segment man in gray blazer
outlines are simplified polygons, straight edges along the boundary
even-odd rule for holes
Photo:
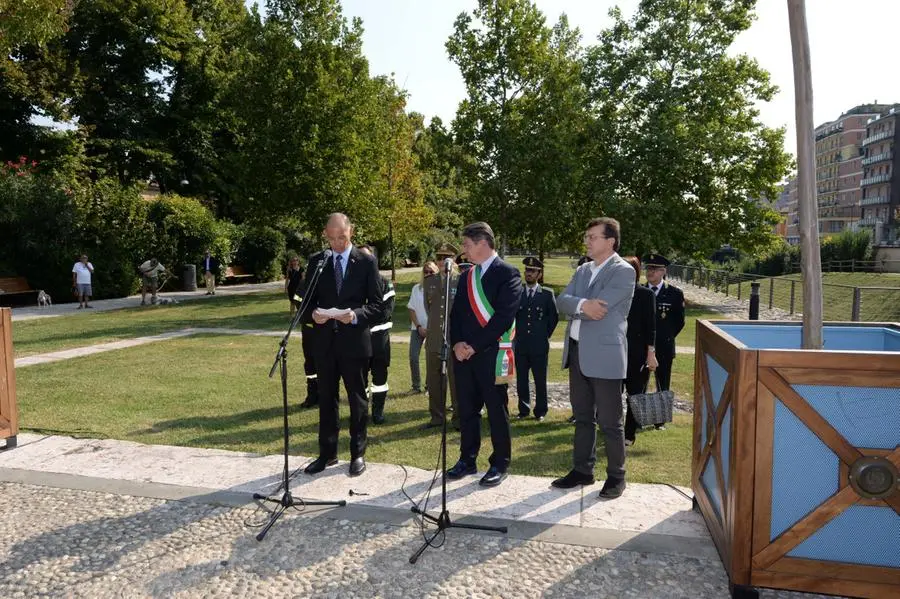
[[[627,319],[634,290],[635,273],[632,267],[616,253],[620,244],[620,225],[613,218],[595,218],[588,223],[584,239],[590,261],[578,267],[569,284],[557,300],[559,312],[569,317],[563,354],[563,367],[569,369],[570,397],[575,419],[573,469],[565,476],[553,481],[553,487],[564,488],[593,484],[596,458],[596,431],[598,423],[604,433],[607,462],[607,477],[599,497],[610,499],[620,497],[625,488],[625,452],[623,418],[622,386],[627,366]]]

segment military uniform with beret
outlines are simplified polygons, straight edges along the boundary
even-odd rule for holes
[[[459,250],[450,244],[444,244],[435,252],[438,260],[439,273],[426,277],[423,283],[424,300],[428,319],[428,332],[425,340],[426,356],[426,385],[428,390],[430,418],[429,426],[441,426],[445,415],[445,404],[441,396],[441,364],[440,355],[442,346],[445,314],[449,314],[444,299],[444,284],[446,277],[443,261],[447,258],[455,259]],[[450,400],[453,411],[452,424],[458,425],[458,413],[456,395],[455,379],[453,375],[452,360],[448,360],[447,370]],[[450,273],[450,302],[451,306],[456,293],[458,275]],[[445,326],[449,329],[449,323]]]
[[[550,345],[549,340],[558,324],[559,318],[553,291],[537,283],[532,288],[525,284],[516,318],[516,335],[513,343],[517,375],[518,413],[520,418],[527,417],[531,409],[529,379],[529,370],[533,374],[535,385],[535,401],[533,411],[535,418],[542,419],[547,413],[547,378],[548,360]],[[537,257],[529,256],[523,260],[526,269],[543,270],[543,264]]]
[[[655,352],[659,365],[656,371],[657,390],[670,390],[672,363],[676,354],[675,339],[684,327],[685,323],[685,302],[683,292],[678,288],[663,280],[658,286],[645,285],[654,293],[656,300],[656,331]],[[644,258],[643,262],[646,267],[653,266],[669,267],[670,261],[658,254],[650,254]]]

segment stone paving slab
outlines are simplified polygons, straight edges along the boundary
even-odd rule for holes
[[[148,445],[125,441],[84,439],[23,433],[19,435],[19,448],[0,454],[0,467],[111,479],[196,487],[237,492],[269,492],[279,486],[284,457],[213,449]],[[487,489],[479,486],[477,475],[448,482],[448,509],[455,514],[637,532],[655,532],[684,537],[708,539],[709,535],[701,517],[691,510],[691,490],[682,488],[678,491],[665,485],[630,484],[622,498],[614,502],[604,502],[598,499],[600,484],[571,490],[553,489],[548,478],[512,474],[499,488]],[[361,477],[349,478],[346,462],[311,477],[298,471],[292,480],[293,493],[308,499],[331,500],[343,499],[362,505],[406,509],[411,505],[401,489],[418,501],[422,499],[433,477],[433,472],[389,464],[369,463],[366,473]],[[293,474],[312,458],[291,455],[288,468]],[[440,480],[432,490],[430,507],[440,502]],[[350,490],[367,495],[350,495]]]
[[[0,482],[5,509],[0,510],[0,534],[7,542],[0,544],[0,595],[7,597],[56,596],[96,598],[192,597],[403,598],[554,598],[611,597],[710,599],[728,597],[727,580],[718,559],[617,550],[456,530],[448,530],[439,547],[427,549],[415,566],[408,558],[423,543],[419,529],[413,526],[342,519],[340,510],[291,512],[279,520],[262,543],[254,539],[259,525],[265,522],[266,513],[255,509]],[[762,598],[795,599],[813,596],[763,590]]]

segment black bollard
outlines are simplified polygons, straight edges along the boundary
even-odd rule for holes
[[[759,294],[760,282],[751,282],[751,290],[749,312],[749,320],[759,320],[759,306],[760,298]]]

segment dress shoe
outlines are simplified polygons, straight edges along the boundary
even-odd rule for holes
[[[492,466],[482,478],[479,483],[482,486],[492,487],[498,485],[507,477],[507,473],[499,471],[497,468]]]
[[[666,427],[664,423],[659,423],[661,424],[656,424],[654,425],[656,430],[665,431],[666,429]]]
[[[429,430],[427,429],[437,428],[442,426],[442,423],[439,423],[429,422],[422,426],[423,431],[424,430]]]
[[[300,408],[303,409],[308,409],[316,407],[318,404],[315,402],[311,402],[308,400],[306,400],[300,404]]]
[[[633,446],[635,442],[635,440],[626,438],[624,442],[625,446],[628,447]]]
[[[576,419],[574,415],[568,419],[568,421],[570,424],[574,424],[576,423]]]
[[[535,420],[539,422],[543,422],[545,418],[546,417],[542,415],[540,416],[535,416]]]
[[[352,458],[349,468],[349,476],[358,476],[362,474],[366,469],[366,465],[365,461],[363,457]]]
[[[447,477],[452,480],[460,479],[464,476],[478,473],[476,465],[471,465],[460,459],[454,466],[447,470]]]
[[[383,414],[373,414],[372,417],[372,423],[375,425],[379,425],[384,424],[386,420]]]
[[[516,417],[518,420],[522,420],[528,418],[529,414],[525,413],[521,413],[516,416]]]
[[[599,497],[605,499],[614,499],[621,496],[626,487],[626,483],[624,479],[609,477],[604,483],[603,487],[599,493]]]
[[[336,465],[338,461],[336,457],[332,458],[325,458],[324,456],[320,456],[306,467],[304,471],[307,474],[316,474],[323,471],[328,466]]]
[[[556,488],[565,489],[573,488],[579,485],[589,485],[594,484],[595,480],[593,476],[572,470],[563,477],[552,481],[551,485]]]

